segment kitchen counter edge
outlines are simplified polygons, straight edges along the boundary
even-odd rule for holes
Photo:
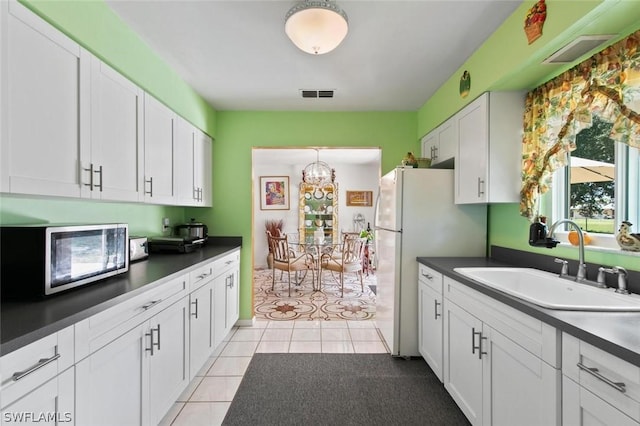
[[[175,277],[189,272],[202,264],[213,261],[241,248],[241,239],[225,237],[218,243],[208,244],[192,253],[152,253],[148,259],[132,263],[127,273],[109,278],[100,284],[93,284],[45,299],[26,301],[2,301],[0,313],[1,337],[0,348],[0,357],[7,354],[96,314],[156,287]]]
[[[596,347],[612,354],[636,366],[640,366],[640,312],[611,312],[571,311],[546,309],[501,292],[483,284],[470,279],[454,271],[457,267],[514,267],[516,266],[489,258],[477,257],[416,257],[419,263],[431,268],[456,281],[509,306],[540,320],[582,340]]]

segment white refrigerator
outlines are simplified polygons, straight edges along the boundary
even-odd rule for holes
[[[374,222],[377,268],[376,323],[392,355],[405,357],[418,356],[418,266],[415,257],[426,256],[482,256],[486,255],[487,213],[486,205],[454,205],[454,170],[397,168],[381,178]]]

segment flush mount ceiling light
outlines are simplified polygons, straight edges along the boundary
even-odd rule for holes
[[[321,186],[325,183],[330,182],[332,177],[333,171],[329,165],[325,162],[319,160],[319,149],[316,149],[316,161],[307,165],[303,172],[303,181],[317,186]]]
[[[304,0],[291,8],[285,16],[285,31],[287,35],[296,46],[307,53],[317,55],[329,52],[336,48],[346,37],[348,30],[348,19],[346,14],[334,1],[324,0]]]

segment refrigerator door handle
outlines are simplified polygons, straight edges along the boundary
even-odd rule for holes
[[[372,228],[376,229],[378,220],[377,221],[378,216],[378,212],[380,200],[380,189],[377,194],[376,199],[374,206],[374,219],[373,221],[374,227]]]

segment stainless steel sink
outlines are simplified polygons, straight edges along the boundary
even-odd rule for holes
[[[481,267],[461,267],[453,270],[466,277],[518,298],[549,309],[591,311],[617,311],[621,312],[634,311],[640,311],[640,296],[634,294],[626,295],[615,293],[613,289],[606,289],[596,288],[589,285],[576,283],[566,279],[560,278],[555,274],[531,268]]]

